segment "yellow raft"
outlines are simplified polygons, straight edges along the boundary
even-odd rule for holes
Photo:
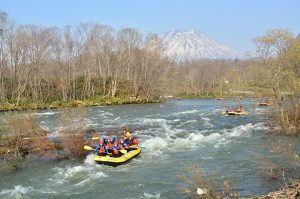
[[[230,112],[223,111],[222,114],[233,115],[247,115],[248,113],[244,111],[238,112],[232,111],[228,111]]]
[[[93,159],[99,164],[102,164],[112,166],[118,166],[124,163],[137,156],[141,152],[141,148],[137,148],[137,149],[130,150],[130,151],[119,157],[110,157],[109,155],[103,156],[97,156]]]
[[[268,103],[262,102],[257,104],[260,106],[270,106],[271,104],[272,103]]]

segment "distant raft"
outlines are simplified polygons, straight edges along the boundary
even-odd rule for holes
[[[223,111],[222,114],[225,115],[223,114],[230,115],[247,115],[248,113],[244,111],[238,111],[240,112],[232,111],[227,111],[229,112]]]
[[[272,103],[265,102],[261,102],[257,104],[260,106],[270,106],[271,104]]]
[[[118,166],[127,162],[138,155],[141,151],[141,148],[137,148],[129,151],[123,155],[119,157],[112,157],[108,155],[106,156],[97,156],[93,159],[99,164],[107,165],[111,166],[115,166],[114,167]]]

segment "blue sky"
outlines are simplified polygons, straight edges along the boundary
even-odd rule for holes
[[[297,35],[300,31],[300,0],[197,0],[102,0],[0,0],[0,10],[8,13],[10,17],[18,23],[26,24],[30,23],[51,26],[75,25],[81,22],[95,22],[109,25],[116,29],[128,27],[135,28],[144,33],[160,33],[172,30],[190,29],[194,29],[199,31],[211,38],[241,52],[245,52],[253,49],[252,39],[263,34],[268,30],[274,28],[288,28]]]

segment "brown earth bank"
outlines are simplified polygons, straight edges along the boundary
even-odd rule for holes
[[[300,197],[300,180],[297,180],[285,185],[283,188],[278,191],[271,192],[266,195],[251,197],[248,199],[299,199]]]

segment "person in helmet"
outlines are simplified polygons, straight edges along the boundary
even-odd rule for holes
[[[108,137],[104,140],[106,141],[106,145],[107,151],[108,153],[112,153],[113,151],[113,144],[112,144],[115,140],[115,139],[114,137],[112,141],[110,137]]]
[[[126,129],[123,129],[123,134],[124,138],[127,131]]]
[[[125,129],[123,129],[123,133],[124,139],[129,139],[127,138],[131,137],[131,133]]]
[[[133,146],[134,144],[137,148],[139,146],[139,142],[138,139],[134,138],[136,139],[133,139]]]
[[[242,103],[241,105],[240,103],[239,112],[243,112],[244,111],[244,107]]]
[[[124,141],[126,145],[127,148],[133,145],[133,141],[131,135],[128,137],[127,137]]]
[[[106,147],[103,139],[101,139],[99,140],[99,144],[96,149],[96,150],[99,156],[103,156],[107,155],[108,151],[107,153],[107,148]]]
[[[130,148],[126,149],[129,151],[137,149],[139,147],[139,143],[137,139],[135,138],[130,140],[131,142]]]
[[[125,141],[124,143],[124,138],[121,138],[120,140],[120,144],[119,145],[121,150],[125,150],[127,147]]]
[[[112,149],[113,150],[112,157],[118,157],[122,156],[122,153],[119,151],[121,150],[119,145],[117,141],[114,141],[114,143]]]

